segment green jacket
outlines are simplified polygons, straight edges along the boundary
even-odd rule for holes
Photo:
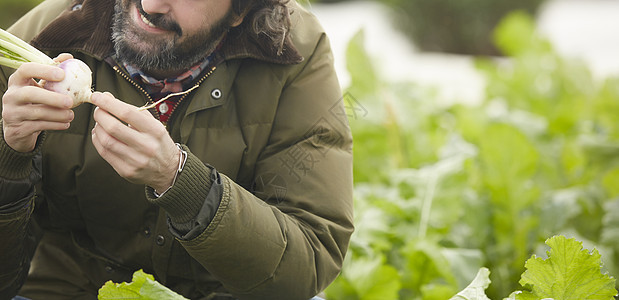
[[[189,158],[174,187],[159,199],[148,188],[125,181],[99,156],[91,142],[93,104],[84,104],[74,109],[75,118],[68,130],[42,134],[33,153],[16,153],[0,138],[0,202],[9,204],[0,207],[0,297],[15,294],[26,275],[34,246],[39,241],[26,282],[19,294],[35,299],[94,299],[98,289],[108,280],[131,281],[131,274],[138,268],[155,275],[157,280],[190,299],[204,299],[229,293],[240,299],[308,299],[325,288],[339,273],[352,231],[352,140],[327,38],[313,15],[294,3],[291,38],[286,41],[284,53],[279,55],[260,38],[246,34],[242,27],[231,30],[216,57],[217,67],[180,105],[167,125],[172,138],[189,152]],[[111,59],[110,25],[114,0],[47,0],[15,24],[10,30],[52,56],[65,51],[86,62],[93,69],[94,90],[111,92],[117,98],[137,106],[145,104],[149,98]],[[201,215],[211,215],[206,223],[196,224],[188,234],[178,233],[173,224],[193,221],[196,204]],[[0,74],[0,93],[5,92],[10,69],[4,68]]]

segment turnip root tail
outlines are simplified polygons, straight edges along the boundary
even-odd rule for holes
[[[150,104],[148,104],[138,108],[138,111],[141,111],[151,109],[155,107],[162,102],[172,97],[179,96],[186,94],[199,87],[199,85],[194,85],[194,86],[187,90],[180,92],[170,94],[155,102]]]

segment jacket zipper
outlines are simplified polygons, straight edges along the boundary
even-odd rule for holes
[[[174,118],[176,117],[175,114],[176,109],[185,99],[187,96],[193,92],[191,90],[190,92],[183,94],[179,100],[175,102],[173,108],[172,106],[172,111],[170,115],[167,123],[173,122]],[[194,85],[191,89],[196,89],[214,72],[217,66],[213,66],[209,72],[208,72],[199,79]],[[166,126],[167,128],[167,124],[163,124]]]
[[[215,71],[216,67],[214,65],[209,72],[208,72],[203,76],[194,84],[193,88],[196,89],[203,83],[206,79],[207,78]],[[183,94],[179,100],[175,102],[172,112],[172,113],[170,116],[170,120],[171,118],[173,113],[177,107],[191,92],[185,94]]]
[[[154,102],[151,96],[138,84],[126,74],[116,65],[114,65],[113,68],[118,74],[135,87],[145,96],[147,100],[147,105]],[[210,71],[201,77],[194,85],[194,89],[198,87],[216,70],[216,66],[213,66]],[[179,100],[175,102],[174,106],[172,109],[172,114],[169,116],[171,120],[173,113],[177,107],[191,92],[190,92],[181,96]],[[157,118],[160,119],[160,112],[156,109],[153,110],[157,112]]]
[[[153,101],[151,96],[138,84],[132,79],[116,65],[114,65],[113,68],[120,76],[130,83],[135,87],[144,95],[147,100],[146,104],[152,103]],[[158,120],[160,118],[160,114],[157,109],[153,110],[156,111]]]

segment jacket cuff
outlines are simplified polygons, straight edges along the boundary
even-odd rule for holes
[[[2,126],[2,122],[0,119],[0,177],[9,180],[18,180],[28,178],[32,170],[32,160],[36,153],[39,152],[45,136],[45,132],[41,132],[37,140],[37,142],[33,151],[25,153],[19,152],[11,148],[5,141]]]
[[[206,165],[197,157],[190,152],[184,144],[182,147],[188,154],[187,160],[182,172],[178,176],[174,186],[160,197],[154,196],[154,190],[150,187],[146,187],[146,196],[149,201],[163,208],[168,214],[170,219],[173,224],[187,224],[193,221],[204,205],[213,181],[211,176],[212,172],[216,172],[213,168]],[[192,228],[185,228],[188,230]]]

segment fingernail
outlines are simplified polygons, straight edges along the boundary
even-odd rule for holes
[[[72,107],[74,103],[72,98],[68,96],[65,99],[65,106],[70,108],[71,107]]]
[[[95,92],[91,95],[91,99],[92,103],[96,105],[96,102],[98,102],[99,98],[101,95],[101,93],[99,92]]]

